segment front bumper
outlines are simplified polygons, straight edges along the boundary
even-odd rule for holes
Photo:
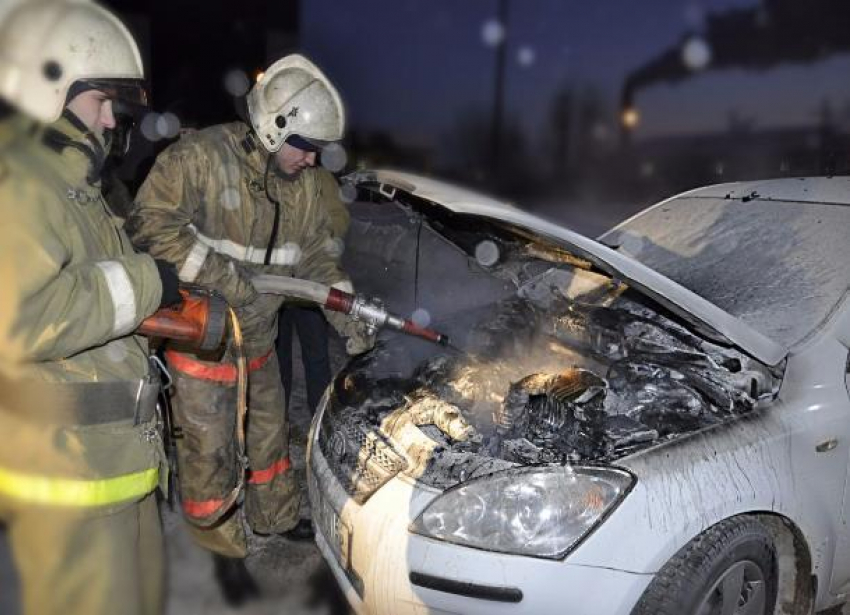
[[[354,610],[360,615],[403,615],[440,614],[489,615],[499,613],[543,615],[568,612],[572,615],[628,615],[653,577],[648,574],[637,574],[606,568],[603,561],[598,567],[489,552],[449,544],[409,533],[408,525],[437,494],[404,477],[393,478],[362,505],[356,504],[339,483],[314,440],[315,428],[310,436],[308,482],[318,545]],[[444,580],[440,590],[423,587],[422,578]],[[416,577],[419,584],[411,583],[411,573]]]

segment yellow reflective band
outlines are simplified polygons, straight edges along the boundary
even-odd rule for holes
[[[22,501],[35,504],[78,507],[93,507],[114,504],[142,497],[154,490],[158,483],[159,477],[158,467],[139,472],[106,479],[90,480],[76,480],[21,474],[0,468],[0,494]]]

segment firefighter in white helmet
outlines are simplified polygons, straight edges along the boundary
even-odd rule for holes
[[[249,376],[247,432],[247,476],[243,511],[232,500],[242,472],[235,427],[237,369],[235,351],[230,340],[222,358],[200,357],[172,347],[165,354],[174,379],[174,419],[184,436],[177,443],[182,508],[197,541],[216,554],[216,570],[226,598],[235,603],[248,597],[252,586],[243,562],[248,550],[241,515],[256,534],[281,534],[290,539],[312,539],[311,523],[299,517],[299,491],[289,455],[288,427],[275,347],[277,316],[284,299],[274,295],[258,295],[251,282],[253,274],[270,273],[306,279],[351,290],[349,278],[338,268],[339,240],[333,236],[330,210],[342,207],[335,181],[328,171],[314,166],[321,147],[343,137],[346,116],[338,93],[317,67],[301,55],[290,55],[269,67],[247,96],[248,121],[213,126],[185,136],[161,153],[138,194],[127,227],[136,245],[175,265],[182,281],[220,292],[235,310],[242,325]],[[328,320],[347,338],[350,353],[367,350],[375,341],[363,326],[335,313]]]
[[[178,299],[176,273],[166,264],[134,251],[118,220],[108,212],[100,192],[99,176],[115,125],[114,104],[144,104],[143,69],[137,45],[120,20],[99,5],[79,0],[30,0],[18,3],[0,20],[0,97],[14,110],[0,122],[0,392],[0,519],[7,527],[22,590],[23,612],[30,615],[105,614],[111,613],[150,614],[161,612],[162,564],[161,530],[155,494],[163,458],[156,414],[158,376],[150,367],[145,339],[132,334],[141,321],[163,304]]]

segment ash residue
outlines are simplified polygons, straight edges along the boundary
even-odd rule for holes
[[[547,293],[524,285],[524,295],[497,302],[489,316],[469,331],[464,344],[468,351],[425,358],[411,374],[399,368],[405,344],[388,344],[349,366],[336,382],[336,400],[327,411],[331,419],[358,423],[363,430],[375,433],[405,460],[405,472],[440,488],[515,464],[613,460],[657,442],[721,422],[750,411],[760,399],[773,397],[779,380],[770,370],[742,353],[708,342],[678,323],[621,293],[594,292],[596,304],[575,300],[551,287]]]

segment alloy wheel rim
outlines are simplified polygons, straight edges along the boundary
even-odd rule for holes
[[[767,603],[765,575],[761,568],[751,560],[737,562],[725,570],[718,578],[712,586],[702,597],[696,610],[696,615],[766,615],[765,611]]]

